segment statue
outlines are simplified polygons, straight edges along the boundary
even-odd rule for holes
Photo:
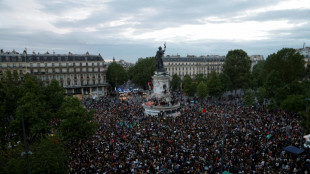
[[[166,43],[164,43],[164,49],[163,51],[161,46],[160,45],[159,49],[156,54],[155,61],[155,68],[157,72],[163,72],[165,71],[162,58],[163,58],[166,48]]]

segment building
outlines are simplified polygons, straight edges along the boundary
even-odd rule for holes
[[[108,68],[109,66],[112,62],[115,62],[120,65],[127,71],[136,64],[128,62],[125,62],[127,61],[120,59],[121,60],[116,60],[113,56],[113,59],[112,60],[108,60],[107,59],[106,64]]]
[[[264,59],[263,55],[251,55],[250,57],[249,55],[251,62],[251,71],[252,71],[254,66],[260,61],[263,61]]]
[[[305,43],[304,42],[303,48],[296,49],[297,52],[304,56],[305,64],[305,66],[306,68],[309,63],[310,65],[310,47],[305,47]]]
[[[192,77],[193,78],[198,74],[203,74],[206,78],[213,70],[217,73],[221,73],[223,68],[223,65],[225,60],[225,56],[211,55],[197,57],[193,55],[187,55],[187,57],[182,57],[179,55],[167,55],[167,56],[163,58],[164,66],[166,69],[168,74],[172,77],[172,75],[176,74],[181,77],[182,80],[186,74]]]
[[[32,54],[27,54],[26,50],[21,54],[13,50],[12,52],[5,52],[1,49],[0,56],[0,76],[3,75],[6,70],[16,71],[22,78],[23,74],[29,73],[35,76],[42,81],[44,85],[49,84],[52,79],[56,79],[61,86],[65,88],[68,95],[82,95],[101,96],[106,94],[108,85],[106,81],[106,66],[103,58],[99,55],[91,55],[87,52],[86,54],[73,54],[70,52],[67,54],[59,54],[51,53],[47,52],[43,54],[33,52]]]
[[[182,80],[186,74],[192,77],[193,78],[198,74],[203,74],[205,78],[206,77],[213,71],[217,73],[221,73],[223,69],[223,65],[225,61],[225,56],[212,55],[202,56],[198,57],[194,55],[187,55],[186,57],[182,57],[179,55],[168,55],[164,58],[163,59],[165,69],[166,67],[167,73],[171,76],[175,74],[176,74],[181,77]],[[251,55],[253,56],[249,56],[251,60],[251,72],[252,70],[254,65],[255,65],[260,61],[265,59],[262,55]]]

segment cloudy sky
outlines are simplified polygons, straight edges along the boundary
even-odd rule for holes
[[[184,56],[188,54],[195,55],[226,55],[229,50],[236,49],[242,49],[250,55],[260,54],[266,57],[284,47],[301,48],[305,42],[306,46],[310,46],[310,0],[195,0],[189,1],[183,0],[54,0],[0,0],[0,47],[6,51],[15,50],[21,52],[26,48],[30,52],[34,51],[42,53],[46,51],[60,53],[66,53],[70,51],[75,54],[83,54],[88,51],[92,54],[101,54],[104,59],[121,59],[131,62],[136,62],[138,58],[154,56],[159,46],[166,42],[167,46],[166,55],[179,55]]]

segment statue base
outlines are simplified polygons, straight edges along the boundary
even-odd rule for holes
[[[146,98],[148,102],[143,103],[142,107],[143,105],[145,115],[158,116],[158,115],[171,116],[179,116],[180,114],[179,110],[180,106],[180,102],[172,105],[170,91],[169,84],[170,76],[165,72],[167,71],[155,71],[155,73],[153,77],[153,90],[151,94],[146,97],[148,98]],[[155,102],[154,101],[166,103],[164,105],[160,105],[160,103],[155,104]]]

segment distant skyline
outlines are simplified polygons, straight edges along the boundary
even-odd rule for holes
[[[139,0],[81,0],[77,1],[71,0],[51,0],[47,1],[31,0],[0,0],[0,49],[7,51],[15,50],[21,53],[26,47],[29,54],[33,51],[43,53],[47,51],[62,54],[70,52],[74,54],[83,54],[87,52],[97,55],[100,53],[104,59],[122,59],[128,62],[135,62],[140,58],[155,56],[157,50],[165,41],[167,45],[166,55],[174,55],[178,54],[182,56],[191,55],[226,55],[229,50],[242,49],[250,55],[261,55],[265,57],[283,48],[301,48],[305,42],[309,48],[310,44],[310,0],[261,0],[257,1],[247,0],[195,0],[191,1],[163,0],[155,0],[151,1]]]

